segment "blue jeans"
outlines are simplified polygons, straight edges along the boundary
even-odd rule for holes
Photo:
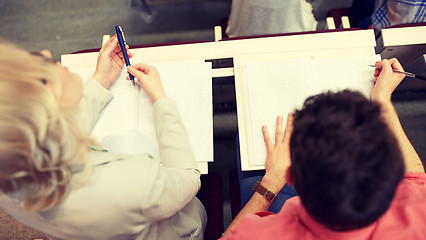
[[[260,182],[265,173],[265,170],[247,171],[241,171],[241,164],[239,148],[239,140],[237,135],[236,143],[237,151],[238,178],[240,188],[241,206],[242,209],[245,206],[252,196],[254,194],[253,187],[258,180]],[[277,199],[271,205],[269,209],[270,212],[277,213],[281,210],[281,208],[287,199],[297,196],[297,192],[293,186],[286,184],[277,195]]]

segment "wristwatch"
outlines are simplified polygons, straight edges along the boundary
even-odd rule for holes
[[[256,182],[256,183],[253,188],[253,190],[257,192],[262,195],[265,199],[271,203],[272,203],[276,200],[277,196],[277,195],[266,188],[262,185],[261,184],[260,182]]]

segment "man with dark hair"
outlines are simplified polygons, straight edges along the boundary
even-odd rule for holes
[[[260,183],[255,186],[256,192],[224,233],[224,239],[403,239],[426,239],[426,230],[423,226],[426,222],[426,177],[422,162],[406,136],[391,102],[391,94],[405,76],[392,70],[404,71],[396,58],[376,63],[375,84],[371,93],[371,101],[359,93],[346,90],[334,93],[330,92],[310,97],[306,100],[302,109],[288,115],[286,128],[283,135],[283,118],[278,116],[274,145],[271,140],[266,127],[262,128],[267,150],[265,165],[265,174]],[[286,183],[294,185],[299,195],[286,201],[279,213],[275,215],[266,211],[274,200],[275,195]]]
[[[320,94],[307,99],[302,109],[296,112],[294,119],[293,132],[290,142],[292,164],[291,168],[296,189],[303,205],[314,219],[331,229],[339,231],[358,229],[369,225],[380,217],[388,208],[394,195],[397,186],[403,177],[404,171],[404,163],[394,135],[382,119],[379,105],[366,99],[362,94],[346,90],[341,92]]]

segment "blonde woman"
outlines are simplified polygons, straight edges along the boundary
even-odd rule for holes
[[[52,60],[49,52],[29,53],[8,43],[0,42],[0,206],[19,221],[56,239],[202,239],[206,220],[205,210],[199,200],[194,197],[200,186],[199,171],[176,105],[164,92],[159,75],[155,68],[144,64],[138,64],[128,68],[152,100],[156,127],[162,163],[146,154],[135,156],[118,153],[105,152],[89,138],[89,131],[104,106],[112,97],[107,88],[116,80],[124,64],[123,57],[115,35],[105,45],[99,53],[95,74],[83,85],[80,77]]]

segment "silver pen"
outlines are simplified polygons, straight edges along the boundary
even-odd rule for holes
[[[395,70],[392,71],[394,72],[404,74],[408,77],[412,78],[416,78],[416,75],[414,73],[406,72]],[[378,68],[374,65],[368,65],[375,68],[379,69],[381,68]],[[422,78],[418,78],[420,79],[424,80]]]

